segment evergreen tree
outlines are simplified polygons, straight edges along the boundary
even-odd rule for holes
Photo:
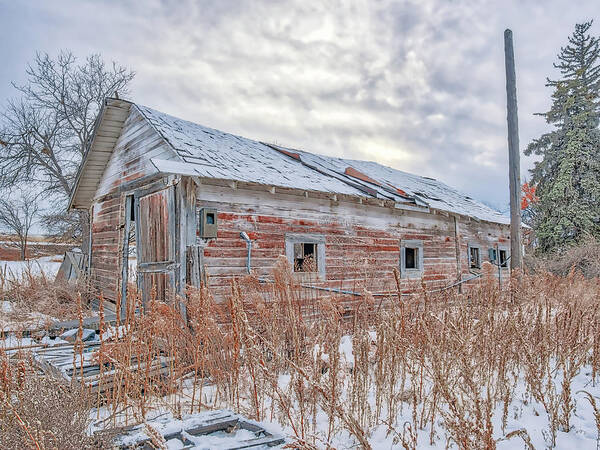
[[[535,140],[525,149],[525,154],[543,156],[531,171],[532,179],[539,200],[534,204],[535,212],[534,228],[541,252],[578,242],[587,235],[600,236],[600,132],[598,128],[600,116],[600,40],[587,33],[592,25],[591,21],[576,26],[567,46],[562,48],[558,56],[558,63],[553,65],[562,73],[559,80],[547,80],[547,86],[553,87],[552,106],[548,112],[541,114],[554,129]]]

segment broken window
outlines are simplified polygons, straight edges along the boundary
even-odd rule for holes
[[[471,269],[479,269],[481,266],[480,252],[480,248],[478,247],[473,246],[469,246],[469,265]]]
[[[406,247],[405,250],[405,268],[408,269],[418,269],[417,260],[418,262],[418,248],[414,248]]]
[[[421,276],[423,272],[423,242],[419,240],[401,240],[400,267],[400,272],[402,277],[412,277],[417,278]]]
[[[492,263],[497,266],[500,265],[500,267],[508,267],[509,254],[507,249],[501,249],[491,248],[487,251],[489,251],[489,258]]]
[[[294,272],[317,272],[317,243],[299,242],[294,244]]]
[[[215,214],[214,212],[210,212],[206,214],[206,224],[210,225],[214,225],[215,223]]]
[[[508,254],[507,250],[501,249],[499,251],[499,263],[501,267],[508,267]]]
[[[134,199],[132,195],[127,196],[126,202],[130,202],[130,206],[126,209],[129,209],[129,221],[126,221],[126,231],[128,234],[128,247],[127,251],[130,258],[136,258],[137,254],[136,245],[136,227],[135,214]],[[130,279],[132,275],[130,270]]]
[[[325,276],[325,237],[321,235],[305,233],[286,233],[286,241],[285,243],[287,260],[292,264],[294,272],[299,273],[316,273],[320,276]]]

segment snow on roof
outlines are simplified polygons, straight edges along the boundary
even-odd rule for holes
[[[259,142],[209,128],[162,113],[140,105],[136,105],[144,115],[164,138],[175,150],[185,163],[192,164],[197,176],[211,178],[261,183],[262,184],[301,189],[353,195],[364,195],[361,191],[345,183],[331,177],[325,176],[311,169]],[[171,171],[177,171],[177,164],[158,160],[152,160],[160,171],[162,166],[169,165]]]
[[[411,203],[495,223],[510,224],[510,218],[435,179],[414,175],[373,162],[330,157],[264,143],[209,128],[165,114],[141,105],[135,105],[180,156],[181,162],[151,160],[160,171],[205,177],[258,183],[282,187],[388,199],[401,203]]]
[[[490,222],[510,224],[510,218],[477,201],[453,188],[441,182],[431,178],[415,175],[385,166],[375,162],[328,157],[304,152],[298,152],[302,158],[307,160],[316,165],[326,166],[335,171],[348,173],[349,167],[380,183],[382,186],[402,191],[409,197],[414,198],[417,203],[422,202],[432,208],[472,217]]]

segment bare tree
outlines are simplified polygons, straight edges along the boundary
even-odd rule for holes
[[[21,190],[19,197],[13,200],[4,199],[0,199],[0,226],[10,233],[10,238],[16,242],[19,248],[21,260],[25,260],[27,251],[28,241],[30,231],[38,216],[40,210],[38,202],[35,194],[22,192]]]
[[[49,195],[55,196],[64,204],[71,194],[78,168],[93,133],[94,120],[105,98],[117,94],[126,95],[135,73],[115,63],[108,67],[99,55],[93,54],[80,64],[72,53],[63,51],[54,59],[45,53],[38,53],[26,71],[28,82],[22,85],[12,84],[21,97],[17,100],[9,100],[5,110],[0,113],[0,188],[9,188],[16,183],[36,183]],[[82,250],[86,252],[89,233],[89,211],[78,211],[78,234],[82,240]],[[57,220],[56,212],[52,221],[53,225],[72,224],[74,219],[65,216],[63,221]]]

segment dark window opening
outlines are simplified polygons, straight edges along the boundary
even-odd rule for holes
[[[317,243],[294,243],[294,272],[317,272]]]
[[[134,196],[129,194],[126,198],[126,202],[128,202],[129,212],[129,221],[125,223],[126,228],[124,232],[128,234],[128,246],[127,251],[128,255],[133,256],[136,254],[136,234],[135,205]]]
[[[210,225],[214,225],[215,223],[215,214],[213,213],[207,213],[206,216],[206,223]]]
[[[488,251],[489,261],[495,264],[496,262],[497,257],[496,256],[496,249],[492,248],[489,248]]]
[[[470,247],[469,250],[469,254],[470,268],[480,268],[481,264],[480,263],[480,249],[477,247]]]
[[[507,267],[508,257],[507,251],[505,250],[499,250],[499,262],[501,267]]]
[[[418,269],[418,249],[416,248],[412,248],[406,247],[405,250],[405,269]]]

